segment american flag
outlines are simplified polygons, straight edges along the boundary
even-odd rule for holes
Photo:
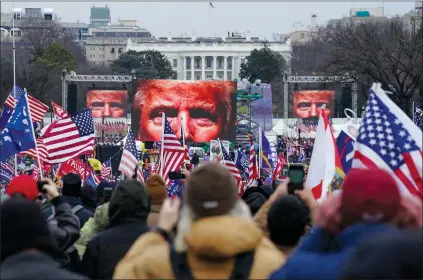
[[[28,99],[30,110],[30,112],[31,118],[33,122],[40,122],[43,118],[46,112],[48,111],[49,107],[35,98],[29,95],[28,94]],[[11,93],[8,97],[5,102],[5,105],[9,106],[10,108],[14,109],[15,105],[15,101],[17,104],[17,100],[19,100],[21,96],[25,93],[23,89],[19,87],[16,87],[16,102],[14,96],[13,98],[14,90],[12,89]]]
[[[245,185],[240,174],[240,173],[235,164],[232,160],[228,152],[224,147],[221,141],[219,141],[220,143],[221,148],[223,156],[223,159],[219,163],[224,166],[229,170],[236,180],[237,181],[238,193],[239,197],[241,197],[245,190]]]
[[[15,173],[14,168],[7,163],[1,162],[0,163],[0,182],[6,184],[8,184],[15,175]]]
[[[276,181],[282,172],[284,166],[286,162],[282,155],[279,155],[277,159],[277,163],[275,169],[273,173],[273,181]]]
[[[131,129],[129,131],[126,137],[126,141],[119,166],[118,170],[120,171],[129,178],[131,178],[134,174],[136,168],[137,168],[137,178],[138,178],[140,167],[139,169],[137,166],[139,159],[139,154],[136,148],[136,143],[134,135]],[[140,181],[144,182],[144,179],[139,178]]]
[[[111,160],[108,160],[106,161],[102,164],[101,178],[103,179],[106,179],[111,173]]]
[[[40,179],[40,175],[38,167],[35,164],[32,171],[32,178],[36,181],[38,181]]]
[[[250,139],[249,161],[249,165],[248,174],[249,174],[248,181],[248,185],[252,184],[257,178],[259,178],[257,170],[256,158],[255,149],[252,139],[251,141]]]
[[[422,198],[422,133],[400,108],[393,103],[381,88],[374,86],[370,92],[367,107],[361,125],[356,143],[356,149],[353,161],[353,167],[377,167],[388,171],[394,178],[402,191],[407,191]]]
[[[46,158],[47,158],[48,154],[47,150],[42,138],[38,138],[36,141],[38,152],[40,156],[40,161],[41,163],[45,162]],[[37,155],[35,147],[26,151],[19,153],[19,155],[26,156],[26,155],[31,157],[35,159],[37,159]]]
[[[152,172],[152,168],[151,164],[148,163],[146,168],[144,170],[144,181],[147,181],[151,175]]]
[[[92,114],[90,109],[84,109],[65,118],[53,122],[45,132],[43,136],[43,140],[48,154],[47,155],[46,162],[50,164],[60,163],[83,154],[89,155],[93,154],[94,142],[95,139]]]
[[[169,185],[170,181],[169,176],[169,172],[175,171],[179,171],[185,158],[186,154],[185,148],[183,147],[178,139],[174,133],[169,123],[164,116],[164,128],[163,143],[160,145],[163,150],[163,162],[159,161],[158,171],[159,173],[165,181],[167,186]]]

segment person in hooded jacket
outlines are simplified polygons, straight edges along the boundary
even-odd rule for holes
[[[0,225],[1,253],[0,262],[1,260],[0,273],[2,279],[88,279],[84,277],[61,268],[59,264],[56,260],[63,255],[56,241],[49,229],[46,221],[38,205],[28,199],[20,198],[6,200],[0,207],[0,217],[1,221]]]
[[[163,203],[168,196],[167,190],[165,182],[161,176],[154,173],[146,182],[146,187],[152,203],[151,210],[147,220],[148,226],[156,226],[158,221],[159,212]]]
[[[252,215],[255,215],[259,210],[265,203],[269,198],[273,192],[273,191],[272,187],[267,185],[263,185],[261,181],[257,180],[254,185],[250,186],[242,195],[242,198],[249,207]]]
[[[182,206],[179,198],[169,199],[165,201],[159,216],[158,227],[140,237],[131,248],[115,269],[114,279],[253,279],[265,279],[284,262],[284,256],[272,243],[254,223],[247,205],[238,198],[238,192],[235,180],[227,168],[215,163],[207,163],[197,168],[187,177]],[[177,231],[173,243],[169,243],[172,230],[177,222]]]
[[[151,203],[145,187],[142,183],[136,180],[125,180],[120,182],[114,191],[110,200],[108,214],[110,223],[107,229],[96,236],[88,243],[82,260],[81,273],[92,279],[111,279],[116,265],[124,256],[136,239],[141,235],[148,231],[147,220],[150,211]]]
[[[91,240],[97,235],[102,232],[106,230],[109,225],[109,218],[108,214],[109,208],[109,202],[105,202],[107,203],[102,204],[96,208],[95,212],[93,217],[92,217],[86,222],[84,226],[80,231],[80,238],[75,242],[75,246],[81,259],[82,259],[86,249],[87,244]]]
[[[374,168],[367,169],[351,169],[345,178],[342,191],[333,194],[320,204],[316,220],[317,224],[303,239],[284,265],[269,278],[271,279],[286,280],[306,279],[315,280],[342,279],[342,275],[349,260],[357,249],[360,243],[368,239],[383,235],[400,233],[404,227],[408,229],[420,228],[422,224],[422,205],[421,198],[407,194],[402,196],[394,178],[386,171]],[[412,205],[413,211],[409,210]]]
[[[82,204],[84,207],[86,209],[93,213],[94,213],[97,206],[97,194],[95,189],[92,185],[88,184],[85,184],[81,189],[81,200]]]

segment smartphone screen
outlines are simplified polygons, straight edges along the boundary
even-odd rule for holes
[[[169,172],[169,179],[173,180],[184,179],[185,177],[185,175],[180,172]]]
[[[304,170],[298,169],[290,169],[288,172],[288,177],[290,178],[290,182],[298,184],[298,183],[302,183],[304,178]]]

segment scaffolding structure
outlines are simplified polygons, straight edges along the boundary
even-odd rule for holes
[[[236,95],[237,97],[237,132],[236,136],[237,142],[249,142],[249,134],[254,130],[258,129],[259,125],[255,122],[253,120],[254,113],[252,107],[253,103],[259,99],[263,98],[263,87],[259,84],[251,85],[249,84],[244,87],[238,88]]]

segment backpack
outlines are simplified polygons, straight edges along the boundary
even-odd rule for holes
[[[71,210],[74,216],[75,215],[81,210],[85,208],[81,205],[77,205],[73,207],[72,208]],[[72,243],[72,246],[71,246],[65,250],[66,255],[67,254],[70,254],[77,249],[76,248]],[[56,208],[52,207],[52,213],[47,219],[47,221],[53,220],[55,216],[55,209]],[[78,217],[77,217],[78,227],[80,227],[80,222]]]
[[[170,253],[170,258],[173,271],[176,280],[194,280],[191,269],[188,264],[186,253],[177,253],[171,244]],[[233,270],[230,277],[231,280],[241,280],[248,279],[251,271],[254,259],[254,250],[248,252],[237,255],[235,261]]]

